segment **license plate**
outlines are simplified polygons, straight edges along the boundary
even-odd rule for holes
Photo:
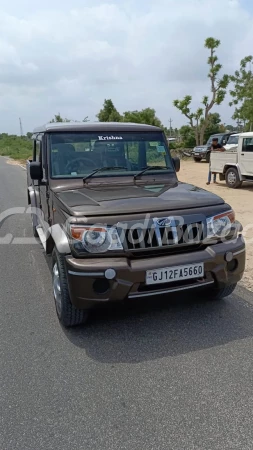
[[[191,264],[158,269],[154,270],[150,270],[146,272],[146,285],[166,283],[178,281],[182,281],[190,279],[196,279],[200,278],[204,276],[204,263],[200,263],[196,264]]]
[[[195,152],[195,155],[198,156],[199,154],[199,152]]]

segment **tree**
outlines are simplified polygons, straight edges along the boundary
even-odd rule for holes
[[[252,131],[253,123],[253,74],[251,68],[253,56],[248,56],[241,60],[240,65],[240,69],[236,71],[234,75],[230,77],[230,81],[234,84],[233,88],[230,92],[232,99],[230,106],[236,105],[235,112],[232,119],[238,119],[238,125],[241,121],[244,125],[244,128]]]
[[[111,99],[105,99],[103,106],[103,107],[99,112],[97,115],[98,120],[101,122],[118,122],[122,121],[122,117],[115,107]]]
[[[58,114],[54,116],[54,118],[49,122],[52,123],[66,122],[70,122],[70,120],[66,118],[65,119],[61,117],[60,113],[58,113]]]
[[[236,132],[238,128],[233,125],[226,124],[225,128],[230,132]]]
[[[163,128],[162,124],[160,120],[156,115],[156,111],[151,108],[146,108],[139,111],[138,110],[130,111],[125,111],[122,115],[118,112],[111,99],[105,100],[102,108],[97,115],[98,120],[101,122],[126,122],[147,124],[157,126]]]
[[[192,100],[191,96],[187,95],[183,100],[175,100],[174,102],[174,106],[176,106],[187,119],[188,117],[190,126],[194,132],[196,145],[199,145],[200,141],[200,121],[202,117],[203,119],[203,111],[200,107],[195,113],[192,113],[190,109],[190,105]]]
[[[27,132],[26,137],[29,139],[31,139],[33,134],[32,132]]]
[[[220,114],[218,113],[210,113],[209,115],[209,119],[207,128],[206,128],[204,136],[205,142],[206,142],[211,135],[219,133],[223,131],[221,128],[222,127],[221,122]]]
[[[150,108],[146,108],[140,111],[136,110],[132,111],[127,111],[123,113],[123,121],[126,122],[136,123],[145,124],[161,127],[162,127],[162,124],[160,120],[156,115],[156,111],[154,109]]]
[[[185,125],[181,127],[179,131],[181,139],[183,143],[183,146],[187,147],[185,148],[190,148],[194,147],[195,143],[195,135],[194,131],[191,126],[187,125]]]
[[[209,124],[210,112],[214,105],[220,105],[224,100],[229,82],[229,76],[225,74],[220,79],[219,74],[223,66],[218,62],[218,58],[216,54],[216,50],[220,45],[220,41],[210,37],[205,40],[205,48],[211,51],[207,62],[209,67],[208,77],[210,80],[211,96],[204,96],[202,100],[201,105],[195,112],[191,111],[192,96],[189,95],[185,96],[183,100],[176,100],[173,102],[175,107],[189,120],[189,123],[195,134],[196,145],[203,145],[205,132]]]

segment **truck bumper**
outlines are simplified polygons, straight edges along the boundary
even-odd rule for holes
[[[199,153],[193,153],[194,160],[195,159],[201,161],[201,160],[205,160],[207,155],[207,152],[201,152]]]
[[[66,255],[66,268],[70,297],[73,304],[79,309],[90,309],[101,303],[120,301],[127,299],[161,295],[181,291],[208,289],[212,288],[219,289],[240,282],[245,269],[245,245],[242,235],[235,240],[207,247],[206,249],[188,253],[133,260],[126,258],[78,259]],[[204,262],[204,277],[200,279],[194,279],[158,285],[146,285],[146,271],[155,269],[179,266]],[[233,253],[233,264],[227,263],[226,258],[227,253]]]

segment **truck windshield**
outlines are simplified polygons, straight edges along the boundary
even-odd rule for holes
[[[51,176],[54,178],[83,178],[97,169],[109,167],[108,172],[105,170],[97,172],[94,176],[103,177],[134,175],[148,167],[155,167],[149,170],[149,173],[154,174],[175,173],[172,159],[169,153],[168,147],[162,133],[147,132],[143,133],[127,132],[101,133],[101,135],[87,132],[68,132],[66,133],[53,133],[49,135],[50,146]],[[159,169],[164,167],[164,171]]]
[[[212,144],[212,140],[215,138],[217,138],[219,143],[221,144],[223,139],[223,136],[219,135],[214,135],[210,136],[206,144],[208,146],[210,146]]]
[[[238,144],[239,136],[235,136],[231,135],[228,140],[227,144],[233,144],[237,145]]]

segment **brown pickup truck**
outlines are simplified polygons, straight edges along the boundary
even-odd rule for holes
[[[28,202],[31,206],[34,235],[41,240],[46,254],[52,256],[52,283],[56,309],[59,319],[64,326],[71,326],[86,322],[90,309],[104,303],[160,295],[168,296],[173,292],[195,290],[201,295],[217,299],[230,295],[243,275],[245,267],[245,245],[239,224],[231,207],[218,196],[192,185],[179,182],[177,176],[180,166],[180,159],[171,157],[165,135],[160,128],[140,124],[98,123],[54,123],[35,129],[33,135],[34,145],[33,160],[27,162],[28,186]]]

